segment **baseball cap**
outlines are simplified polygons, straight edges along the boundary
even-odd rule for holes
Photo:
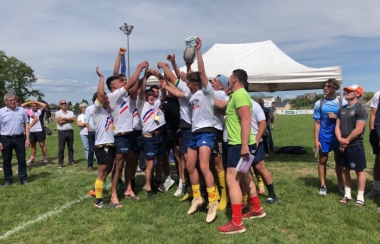
[[[222,74],[218,74],[215,78],[217,78],[223,86],[224,87],[226,87],[228,83],[228,78],[226,76]]]
[[[348,91],[355,91],[360,94],[361,97],[364,93],[364,91],[362,87],[358,85],[354,84],[348,87],[345,87],[343,90],[347,92]]]

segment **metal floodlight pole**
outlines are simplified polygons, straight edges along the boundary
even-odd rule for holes
[[[128,23],[124,23],[124,25],[118,28],[122,31],[127,35],[127,49],[128,65],[128,82],[130,79],[130,60],[129,43],[129,36],[131,33],[134,27],[135,26],[129,25],[126,24]]]

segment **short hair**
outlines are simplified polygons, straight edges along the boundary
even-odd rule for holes
[[[148,88],[145,92],[146,95],[149,91],[150,92],[155,93],[154,90],[153,91],[151,87],[149,90]]]
[[[334,87],[337,91],[340,87],[340,82],[333,78],[328,79],[327,81],[325,81],[324,85],[325,85],[328,83],[333,85],[331,86],[335,86]]]
[[[92,99],[92,103],[93,101],[94,103],[97,97],[97,93],[96,91],[93,95]]]
[[[13,97],[17,97],[12,93],[6,93],[4,96],[4,101],[6,101],[10,98]]]
[[[88,107],[88,104],[84,102],[83,102],[79,105],[79,109],[80,108]]]
[[[20,98],[16,96],[15,95],[15,100],[19,103],[21,104],[22,102],[21,98]]]
[[[248,82],[248,76],[246,71],[242,69],[237,69],[233,71],[234,76],[239,80],[239,82],[243,83],[245,86]]]
[[[119,79],[119,78],[118,74],[117,76],[111,76],[107,78],[106,83],[108,89],[111,90],[110,83],[111,85],[111,82],[117,79]]]
[[[152,90],[154,92],[152,89],[156,89],[159,90],[159,86],[157,85],[154,85],[150,86],[149,90]]]
[[[200,74],[197,70],[196,72],[192,72],[187,74],[187,78],[188,82],[193,82],[197,83],[200,87],[202,86]]]

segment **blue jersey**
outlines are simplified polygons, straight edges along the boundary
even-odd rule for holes
[[[320,142],[327,142],[333,144],[337,143],[337,139],[335,133],[335,129],[336,119],[333,119],[329,118],[328,113],[333,112],[336,116],[338,113],[338,111],[340,107],[339,100],[338,96],[337,98],[333,99],[329,99],[325,98],[323,99],[322,112],[321,109],[321,102],[320,100],[315,103],[313,119],[315,120],[319,120],[320,122],[319,139]],[[342,106],[346,105],[348,101],[342,100]]]

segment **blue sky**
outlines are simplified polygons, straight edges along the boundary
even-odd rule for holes
[[[98,79],[95,70],[97,65],[107,77],[111,75],[118,48],[126,45],[126,36],[118,29],[125,22],[135,26],[130,39],[131,73],[137,64],[145,60],[152,64],[164,60],[168,53],[175,53],[180,66],[183,66],[182,55],[185,37],[196,35],[203,39],[203,53],[215,43],[244,43],[271,40],[290,57],[306,66],[316,68],[332,66],[342,66],[343,85],[359,84],[367,91],[380,91],[380,13],[380,1],[375,0],[357,1],[350,0],[320,1],[289,0],[259,1],[248,0],[230,1],[202,1],[198,0],[188,1],[72,1],[23,0],[17,1],[0,0],[2,11],[0,18],[0,50],[4,50],[8,56],[15,56],[32,67],[38,80],[33,87],[45,93],[45,99],[51,103],[57,103],[62,98],[76,103],[84,98],[88,100],[96,90]],[[292,97],[310,91],[289,91],[264,94],[283,97]],[[321,89],[310,92],[322,93]]]

